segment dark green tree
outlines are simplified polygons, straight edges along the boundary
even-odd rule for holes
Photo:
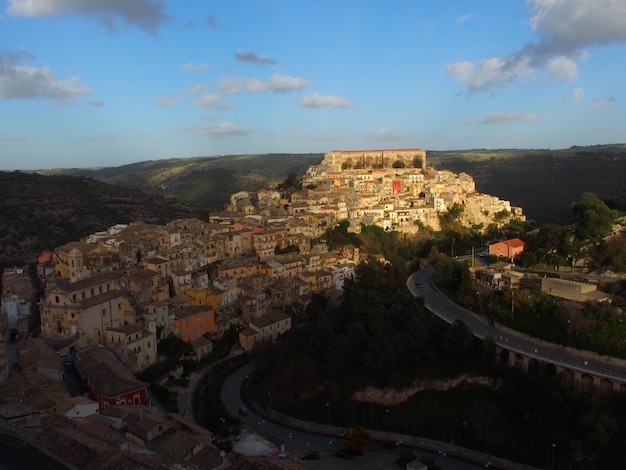
[[[596,242],[610,234],[617,214],[609,208],[595,193],[584,193],[579,202],[575,203],[571,206],[571,210],[574,216],[577,236],[583,240],[587,240],[591,242]]]

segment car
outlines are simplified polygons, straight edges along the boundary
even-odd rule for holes
[[[417,288],[422,288],[424,287],[423,283],[419,282],[416,285]]]
[[[336,457],[346,459],[350,459],[352,458],[352,454],[346,450],[344,449],[339,449],[335,454]]]
[[[397,441],[389,440],[391,441],[387,441],[384,443],[384,447],[391,449],[395,449],[395,448],[399,447],[400,443]]]
[[[320,456],[318,451],[312,450],[314,451],[307,451],[300,455],[300,459],[303,460],[319,460]]]
[[[246,416],[248,415],[248,411],[243,407],[240,407],[238,411],[241,416]]]

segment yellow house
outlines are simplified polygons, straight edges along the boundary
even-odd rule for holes
[[[197,306],[204,305],[208,305],[215,309],[222,303],[222,290],[221,290],[214,286],[210,286],[207,288],[195,288],[186,290],[184,293],[193,299],[192,305]]]

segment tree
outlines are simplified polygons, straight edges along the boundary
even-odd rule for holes
[[[596,194],[587,192],[583,194],[580,201],[571,205],[571,210],[575,217],[576,233],[579,238],[583,240],[588,240],[591,242],[596,242],[610,234],[616,217],[615,212],[610,209]]]
[[[367,369],[369,374],[377,385],[383,385],[387,383],[387,379],[394,363],[394,354],[392,345],[387,338],[380,333],[377,333],[370,342],[363,361],[364,365]]]
[[[369,432],[360,426],[356,426],[356,427],[349,429],[345,432],[345,437],[342,448],[348,452],[354,454],[361,455],[368,449],[372,442],[372,437]]]

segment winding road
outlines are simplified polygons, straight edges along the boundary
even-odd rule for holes
[[[407,280],[407,286],[412,294],[423,298],[427,309],[447,322],[452,323],[458,320],[462,321],[472,332],[476,336],[482,339],[489,338],[493,339],[496,344],[512,352],[518,353],[545,363],[549,363],[588,375],[610,379],[616,382],[626,383],[626,367],[622,366],[622,361],[612,360],[608,357],[601,357],[585,351],[576,352],[558,345],[504,331],[491,325],[484,319],[472,312],[454,303],[436,289],[432,281],[433,268],[429,267],[413,273]]]
[[[245,388],[247,379],[254,369],[254,363],[251,362],[230,375],[224,382],[221,389],[221,399],[227,411],[232,415],[242,420],[246,426],[262,437],[276,445],[284,444],[286,454],[290,459],[297,460],[310,469],[341,470],[354,469],[377,470],[387,470],[395,467],[394,462],[398,454],[398,449],[388,449],[379,441],[372,444],[364,456],[352,458],[348,460],[336,457],[335,453],[341,448],[340,428],[310,424],[311,428],[326,428],[328,432],[313,432],[299,427],[295,427],[270,419],[250,405],[245,397]],[[408,436],[389,435],[388,440],[398,440],[408,445],[401,445],[402,449],[413,451],[417,458],[428,457],[436,461],[444,470],[471,470],[484,469],[491,458],[485,455],[476,462],[452,455],[452,446],[442,443],[432,443],[439,445],[439,449],[425,449],[409,444],[413,438]],[[317,450],[321,456],[319,460],[302,461],[297,457],[308,450]],[[240,416],[238,410],[244,406],[249,413],[245,416]],[[517,466],[505,468],[530,468]],[[501,468],[494,465],[490,465],[491,468]]]

